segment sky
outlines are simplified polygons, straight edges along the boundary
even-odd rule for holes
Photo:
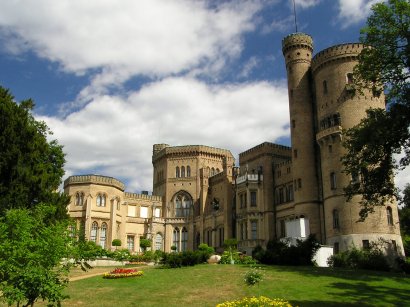
[[[0,0],[0,85],[9,89],[18,101],[32,97],[36,104],[34,111],[36,119],[45,121],[66,153],[65,179],[70,175],[97,174],[114,177],[125,183],[127,192],[152,191],[152,145],[158,143],[165,143],[172,146],[201,144],[230,150],[237,159],[239,153],[266,141],[290,146],[289,114],[285,67],[281,47],[283,37],[296,31],[292,0],[217,1],[213,0],[36,0]],[[313,36],[315,53],[332,45],[357,41],[375,0],[296,0],[297,30]],[[410,181],[410,171],[406,170],[395,177],[399,187]]]

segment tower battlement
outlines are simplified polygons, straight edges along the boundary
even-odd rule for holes
[[[285,37],[282,41],[282,50],[284,55],[287,52],[291,49],[298,48],[303,48],[308,49],[313,52],[313,41],[312,37],[306,34],[302,33],[294,33]]]
[[[312,60],[312,71],[314,72],[318,69],[330,63],[341,60],[355,60],[360,53],[363,49],[363,44],[357,43],[345,43],[347,44],[342,44],[334,46],[328,48],[323,50],[315,55]]]

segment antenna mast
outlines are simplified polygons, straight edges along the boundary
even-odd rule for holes
[[[295,0],[293,0],[294,17],[294,18],[296,33],[298,32],[297,24],[297,20],[296,9]]]

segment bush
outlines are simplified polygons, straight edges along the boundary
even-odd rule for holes
[[[175,268],[186,266],[193,266],[197,264],[204,263],[208,258],[207,253],[203,251],[186,251],[178,253],[162,253],[162,258],[160,263],[164,265],[164,267]]]
[[[251,264],[249,265],[255,264],[258,262],[250,256],[247,256],[236,251],[233,251],[232,254],[232,260],[234,260],[234,263],[237,264]],[[231,262],[231,252],[227,251],[225,251],[222,255],[219,263],[222,264],[230,264]]]
[[[384,271],[389,271],[390,267],[388,263],[387,258],[383,253],[380,248],[376,247],[375,245],[371,245],[370,249],[364,250],[358,249],[354,247],[352,249],[333,255],[329,258],[327,262],[330,267],[341,267],[355,269],[362,269]]]
[[[113,252],[112,258],[117,261],[126,261],[130,259],[130,253],[128,249],[121,249]]]
[[[253,253],[258,261],[265,264],[290,265],[313,265],[312,259],[315,254],[320,247],[320,245],[312,234],[305,241],[298,240],[296,246],[289,246],[285,243],[278,240],[270,241],[268,242],[266,252],[260,246],[254,249]]]
[[[112,242],[112,246],[113,246],[117,247],[122,245],[122,243],[120,239],[114,239]]]
[[[247,285],[250,286],[254,285],[262,281],[262,274],[257,268],[253,268],[245,274],[245,276],[244,280]]]

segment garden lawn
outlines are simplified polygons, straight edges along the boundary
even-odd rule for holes
[[[286,299],[295,306],[410,306],[410,278],[400,274],[340,269],[305,267],[262,266],[263,280],[256,286],[247,286],[244,281],[244,275],[249,270],[249,266],[233,265],[197,265],[199,266],[174,269],[161,269],[153,267],[142,267],[145,276],[111,280],[104,279],[100,276],[70,282],[66,292],[71,298],[64,301],[62,306],[191,306],[214,306],[218,303],[241,298],[245,296],[263,296]]]

